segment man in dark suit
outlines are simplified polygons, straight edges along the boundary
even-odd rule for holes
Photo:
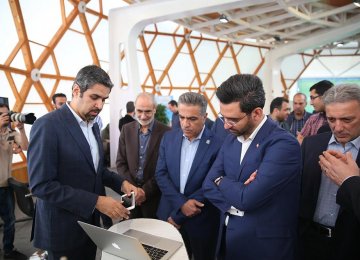
[[[119,121],[119,131],[121,132],[123,125],[124,125],[131,122],[135,121],[134,117],[133,117],[135,112],[135,108],[134,103],[133,101],[129,101],[128,103],[127,101],[126,108],[127,114],[122,118]]]
[[[288,125],[286,120],[290,113],[290,108],[288,99],[287,99],[283,97],[277,97],[272,100],[272,101],[270,105],[270,112],[269,117],[275,122],[282,128],[288,131],[290,130],[290,126]]]
[[[217,89],[216,94],[220,102],[220,110],[224,120],[224,126],[232,132],[227,136],[217,157],[203,184],[204,194],[221,212],[221,217],[218,249],[219,254],[218,259],[280,259],[289,260],[294,258],[300,181],[301,157],[299,144],[291,134],[266,117],[263,111],[265,100],[265,93],[261,81],[257,76],[246,74],[232,76]]]
[[[160,192],[154,177],[160,142],[164,133],[171,128],[161,123],[154,118],[156,111],[156,103],[153,95],[149,93],[140,93],[135,100],[135,114],[137,121],[132,122],[124,125],[120,135],[117,158],[116,163],[118,172],[128,181],[137,187],[138,194],[136,200],[137,207],[131,211],[131,218],[156,218],[156,212],[160,198]]]
[[[167,221],[175,226],[181,233],[190,259],[194,256],[194,260],[205,259],[214,259],[216,245],[219,220],[219,211],[203,196],[202,185],[203,181],[216,157],[221,145],[221,140],[205,127],[207,102],[203,95],[192,92],[188,92],[180,96],[179,101],[179,116],[181,128],[173,130],[165,134],[161,143],[158,161],[156,171],[156,179],[162,194],[159,208],[157,213],[160,219]]]
[[[78,220],[96,225],[99,224],[100,212],[112,218],[128,218],[129,212],[120,201],[104,196],[104,185],[111,187],[115,191],[129,193],[136,188],[115,173],[108,171],[103,165],[103,152],[98,125],[92,121],[102,109],[104,102],[109,96],[113,84],[105,71],[94,65],[83,67],[78,73],[72,87],[72,101],[58,109],[45,115],[37,120],[32,127],[28,152],[28,167],[32,194],[37,198],[33,229],[34,246],[48,251],[49,259],[58,259],[64,255],[69,259],[95,259],[96,251],[95,245],[77,223]]]
[[[171,125],[172,129],[179,128],[180,128],[179,114],[178,109],[178,103],[174,100],[172,100],[168,102],[168,106],[167,106],[169,110],[173,113],[172,116]]]
[[[300,202],[299,239],[300,245],[298,259],[305,259],[329,260],[336,259],[360,259],[360,222],[353,210],[342,204],[337,202],[336,197],[339,191],[338,183],[327,177],[322,171],[327,171],[328,167],[326,167],[322,170],[319,163],[319,157],[325,150],[333,150],[342,153],[350,152],[353,158],[357,158],[356,161],[360,166],[360,89],[359,85],[345,84],[331,88],[325,92],[323,98],[327,119],[332,132],[323,133],[305,138],[302,145],[303,164],[302,183]]]

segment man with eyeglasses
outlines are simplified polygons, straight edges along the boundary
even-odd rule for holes
[[[216,246],[219,222],[219,211],[204,197],[202,186],[204,179],[215,160],[222,143],[205,125],[207,115],[206,110],[207,106],[207,102],[204,96],[200,94],[192,92],[188,92],[180,95],[178,109],[181,128],[165,133],[160,146],[159,157],[156,170],[156,179],[162,194],[161,200],[159,205],[158,214],[159,219],[167,221],[179,229],[185,243],[189,259],[202,260],[215,259],[215,250]]]
[[[221,211],[221,218],[219,234],[218,259],[293,259],[295,246],[298,203],[300,188],[301,155],[299,143],[293,138],[289,132],[281,128],[272,120],[266,117],[263,111],[265,103],[265,94],[261,80],[256,76],[248,74],[230,76],[217,90],[216,95],[220,102],[220,110],[224,120],[224,127],[230,130],[231,134],[227,136],[219,153],[203,184],[204,195]]]
[[[135,117],[136,121],[131,122],[123,126],[120,136],[116,163],[118,172],[121,175],[132,184],[137,187],[136,205],[135,209],[131,210],[130,218],[156,218],[156,212],[161,194],[154,177],[160,142],[164,133],[171,128],[154,119],[156,111],[156,104],[154,96],[149,93],[140,93],[135,100]]]
[[[326,125],[327,126],[327,121],[325,111],[325,106],[323,100],[322,102],[322,97],[327,90],[333,87],[333,83],[327,80],[323,80],[313,85],[310,89],[310,103],[314,108],[315,114],[309,117],[300,133],[296,136],[300,144],[301,144],[304,138],[304,137],[313,135],[317,134],[320,128]],[[323,128],[322,132],[330,131],[330,128],[327,127],[327,130]]]

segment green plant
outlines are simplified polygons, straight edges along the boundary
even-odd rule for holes
[[[155,119],[161,122],[166,125],[168,125],[169,121],[169,120],[166,114],[166,106],[162,105],[163,104],[158,104],[156,110]]]

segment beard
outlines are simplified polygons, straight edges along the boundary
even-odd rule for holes
[[[90,112],[85,115],[87,121],[91,121],[93,120],[97,117],[101,110],[97,109],[93,110],[90,111]],[[93,113],[95,114],[92,114]]]
[[[154,117],[149,118],[151,119],[146,120],[142,120],[137,117],[136,118],[137,122],[142,126],[146,126],[150,124],[154,119]]]

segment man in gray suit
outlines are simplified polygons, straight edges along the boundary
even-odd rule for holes
[[[137,187],[137,192],[136,201],[137,207],[131,211],[130,218],[156,218],[156,214],[161,194],[154,177],[160,142],[164,133],[171,128],[154,119],[156,111],[156,103],[153,95],[149,93],[140,93],[135,100],[135,113],[136,121],[124,125],[120,134],[117,159],[116,161],[118,173],[132,184]]]

